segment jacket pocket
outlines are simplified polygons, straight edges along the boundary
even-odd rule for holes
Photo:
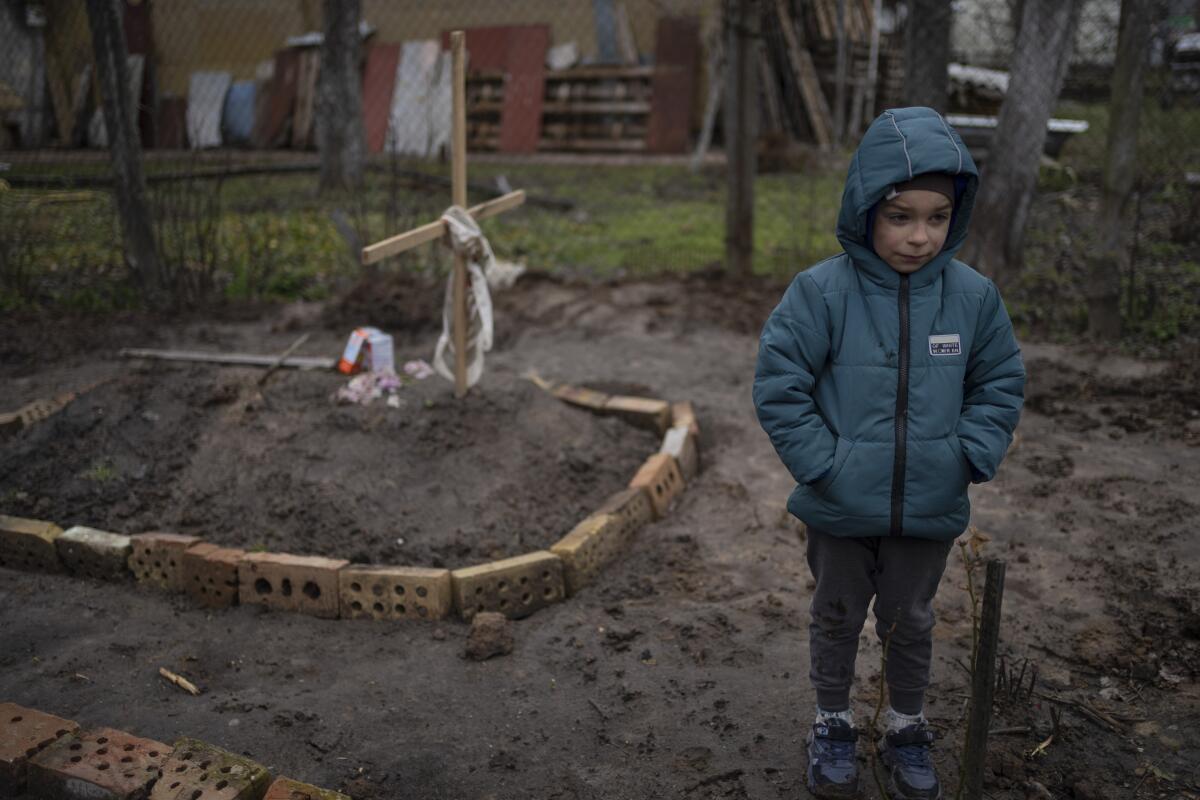
[[[837,479],[848,461],[851,453],[855,446],[855,442],[844,437],[839,437],[836,444],[833,462],[830,469],[825,475],[813,482],[812,486],[819,494],[824,495]]]
[[[904,495],[905,513],[906,518],[927,518],[940,517],[957,511],[965,502],[968,483],[968,473],[964,457],[954,435],[938,439],[912,440],[908,441]]]

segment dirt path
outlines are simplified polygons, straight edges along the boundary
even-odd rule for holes
[[[755,420],[749,394],[758,326],[773,302],[769,294],[694,283],[582,288],[534,280],[500,303],[501,341],[488,366],[498,380],[533,368],[564,380],[613,380],[696,403],[701,419],[704,471],[673,516],[644,530],[627,557],[610,568],[604,583],[518,624],[516,652],[481,664],[462,659],[466,628],[458,623],[399,625],[323,621],[246,609],[210,613],[130,587],[0,571],[0,697],[93,724],[105,724],[164,740],[185,733],[249,755],[277,771],[366,798],[611,798],[804,797],[802,747],[813,700],[807,681],[806,605],[810,594],[801,527],[783,512],[789,482]],[[1029,733],[997,736],[989,797],[1025,798],[1024,782],[1035,779],[1060,798],[1185,797],[1200,794],[1200,725],[1197,496],[1200,480],[1196,368],[1111,362],[1076,349],[1029,345],[1030,401],[1018,446],[993,484],[974,488],[975,524],[992,538],[983,552],[1009,562],[1002,651],[1038,663],[1038,696],[999,707],[994,727],[1032,726]],[[947,735],[938,752],[947,779],[956,772],[970,622],[962,565],[954,561],[942,585],[930,717]],[[11,358],[5,380],[20,402],[129,368],[93,352],[31,367]],[[261,323],[203,322],[159,330],[164,343],[279,351],[295,335]],[[22,441],[0,449],[0,497],[6,510],[17,498],[48,519],[63,513],[19,487],[26,474],[12,456]],[[1118,720],[1120,732],[1108,730],[1068,705],[1044,757],[1022,757],[1051,733],[1050,699],[1090,703]],[[879,670],[879,648],[864,635],[857,682],[859,720],[869,717]],[[262,452],[304,447],[304,426],[253,431]],[[154,393],[183,392],[177,402],[187,415],[198,372],[170,370]],[[199,699],[184,695],[156,677],[159,665],[193,676],[208,689]],[[292,411],[337,419],[345,415],[314,391],[286,402]],[[268,470],[296,474],[275,458],[246,463],[243,487]],[[339,347],[342,332],[329,330],[309,341],[305,353]],[[409,407],[380,413],[384,430],[421,413]],[[96,520],[126,499],[106,496],[80,516]],[[402,336],[403,353],[426,355],[431,338]],[[266,390],[282,405],[295,375]],[[299,506],[281,517],[280,528],[304,512]],[[126,413],[144,413],[136,393]],[[167,495],[164,514],[179,513]]]

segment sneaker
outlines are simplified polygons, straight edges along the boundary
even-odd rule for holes
[[[942,790],[931,755],[931,746],[935,738],[935,732],[923,723],[917,723],[886,734],[880,742],[879,749],[880,760],[889,773],[889,792],[894,800],[941,800]]]
[[[808,739],[808,754],[807,785],[812,794],[819,798],[857,798],[859,787],[858,770],[856,758],[856,743],[859,732],[844,720],[834,718],[814,724]]]

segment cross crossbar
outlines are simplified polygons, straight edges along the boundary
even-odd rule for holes
[[[440,238],[446,230],[446,223],[440,219],[365,247],[361,250],[361,264],[368,265],[377,262],[385,258],[405,251],[424,243]],[[472,207],[468,211],[475,220],[482,220],[495,216],[522,205],[526,198],[524,190],[517,190]]]

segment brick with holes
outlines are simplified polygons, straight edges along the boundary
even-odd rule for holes
[[[511,618],[525,617],[539,609],[560,601],[565,597],[562,562],[558,556],[548,551],[537,551],[525,555],[452,571],[452,581],[455,604],[463,620],[470,621],[479,611],[495,611]]]
[[[182,557],[185,550],[202,541],[199,537],[165,532],[148,532],[131,536],[132,550],[127,563],[137,582],[164,590],[178,592],[183,590]]]
[[[345,618],[403,619],[442,619],[453,609],[450,570],[417,567],[352,564],[339,571],[340,617]]]
[[[671,419],[671,405],[665,401],[650,398],[627,396],[613,396],[605,403],[604,410],[605,414],[613,414],[638,427],[644,427],[662,433],[669,426]]]
[[[11,703],[0,703],[0,797],[13,797],[22,794],[25,788],[28,759],[59,739],[77,731],[79,726],[75,722]]]
[[[65,531],[55,541],[59,556],[66,569],[73,575],[111,581],[122,581],[132,577],[127,564],[132,550],[131,540],[128,536],[81,526],[75,526]]]
[[[276,779],[267,790],[262,800],[352,800],[349,796],[333,790],[322,789],[287,778],[282,777]]]
[[[649,495],[656,518],[660,519],[667,514],[672,500],[684,489],[684,482],[678,464],[672,456],[664,453],[657,453],[647,458],[630,483],[630,488],[644,488]]]
[[[668,430],[664,436],[660,452],[672,456],[676,461],[685,482],[692,480],[699,471],[699,455],[697,443],[697,438],[686,424],[674,426]]]
[[[258,800],[267,788],[271,778],[269,771],[258,763],[196,739],[182,738],[175,741],[170,756],[162,767],[161,776],[155,784],[149,796],[149,800]]]
[[[628,542],[628,530],[623,524],[623,519],[616,514],[594,513],[575,526],[569,533],[551,547],[550,551],[562,558],[565,583],[568,595],[573,595],[593,580],[604,567],[623,553]]]
[[[63,568],[54,541],[62,534],[62,529],[53,523],[47,521],[0,515],[0,567],[30,571],[61,572]]]
[[[259,605],[276,610],[299,612],[322,618],[333,619],[339,617],[339,587],[338,572],[350,563],[345,560],[311,556],[255,552],[245,554],[239,565],[239,602],[243,605]]]
[[[99,728],[62,737],[29,760],[27,786],[30,795],[45,800],[82,800],[86,798],[145,798],[149,783],[156,779],[172,748],[163,743],[107,728]]]
[[[245,554],[242,549],[221,547],[211,543],[203,542],[193,546],[183,553],[182,577],[184,590],[193,600],[208,608],[225,608],[237,603],[239,594],[238,568]]]
[[[655,519],[655,513],[648,491],[642,487],[625,489],[612,495],[597,509],[596,513],[617,515],[621,522],[621,535],[626,541],[631,540],[638,530]]]

